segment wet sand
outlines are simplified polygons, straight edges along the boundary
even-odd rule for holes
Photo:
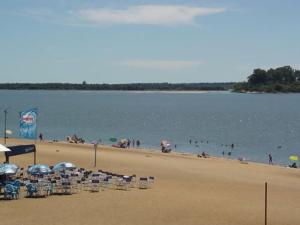
[[[36,224],[51,225],[83,225],[101,224],[110,225],[138,225],[143,224],[202,225],[253,225],[264,224],[264,183],[268,181],[269,191],[269,201],[268,220],[271,225],[295,225],[300,224],[300,169],[293,169],[256,163],[243,164],[235,160],[229,160],[217,158],[198,158],[193,155],[175,153],[167,154],[137,149],[126,150],[113,148],[106,146],[99,146],[98,151],[97,168],[123,174],[142,176],[154,176],[156,180],[152,189],[145,190],[133,189],[129,191],[106,190],[98,193],[83,192],[67,196],[49,196],[48,198],[28,199],[23,196],[18,200],[6,201],[0,199],[0,225],[32,225]],[[93,146],[88,144],[44,143],[37,142],[37,162],[52,165],[61,161],[70,161],[81,167],[93,169]],[[11,157],[11,162],[23,167],[33,164],[33,154]],[[9,145],[30,143],[28,141],[9,139]],[[4,162],[4,154],[0,153],[0,160]]]

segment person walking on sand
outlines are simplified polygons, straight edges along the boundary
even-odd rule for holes
[[[39,140],[42,141],[43,141],[43,134],[41,132],[39,135]]]
[[[268,155],[269,159],[269,164],[272,165],[273,165],[272,155],[270,154]]]

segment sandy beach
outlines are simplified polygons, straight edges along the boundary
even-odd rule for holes
[[[237,161],[217,158],[198,158],[193,155],[183,155],[178,153],[168,154],[137,149],[118,149],[105,146],[99,146],[98,152],[97,168],[114,172],[140,176],[154,176],[156,180],[153,188],[146,190],[132,189],[128,191],[106,190],[96,193],[83,192],[67,196],[51,196],[47,198],[29,199],[23,196],[18,200],[0,200],[0,224],[7,225],[31,225],[35,224],[52,225],[82,225],[103,224],[110,225],[161,224],[184,225],[232,225],[236,224],[247,225],[253,225],[264,224],[264,183],[268,182],[269,191],[268,222],[273,225],[295,225],[300,224],[300,170],[254,163],[243,164]],[[86,144],[77,144],[37,142],[37,162],[50,165],[63,161],[70,161],[81,167],[93,169],[93,146]],[[11,158],[11,162],[23,167],[33,164],[33,154],[28,154]],[[23,140],[8,139],[8,145],[31,143]],[[4,162],[4,154],[1,154],[0,160]]]

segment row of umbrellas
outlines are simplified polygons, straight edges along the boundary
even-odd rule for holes
[[[53,171],[58,172],[60,172],[66,170],[76,169],[76,165],[72,163],[68,162],[62,162],[55,165],[52,170],[50,169],[48,165],[40,164],[34,165],[29,168],[27,172],[32,175],[47,174],[48,174]],[[0,175],[15,175],[19,172],[19,168],[17,165],[13,164],[0,164]]]
[[[56,172],[60,172],[65,170],[76,169],[76,165],[70,162],[62,162],[55,165],[52,170],[50,169],[48,165],[41,164],[33,165],[33,166],[29,168],[27,172],[32,175],[44,174],[48,174],[53,171]]]
[[[19,168],[17,165],[9,163],[4,163],[6,164],[0,164],[0,175],[14,175],[18,173],[20,169]],[[52,170],[48,167],[50,166],[42,164],[38,164],[30,167],[27,172],[30,174],[34,175],[43,174],[49,174]],[[53,171],[58,172],[65,170],[76,169],[76,165],[70,162],[62,162],[57,164],[53,167]],[[7,152],[11,151],[10,149],[5,146],[1,144],[0,145],[0,152]]]

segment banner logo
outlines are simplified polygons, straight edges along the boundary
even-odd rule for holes
[[[21,138],[32,139],[36,139],[37,137],[37,126],[36,122],[38,109],[34,108],[33,109],[27,110],[20,113],[20,136]]]

